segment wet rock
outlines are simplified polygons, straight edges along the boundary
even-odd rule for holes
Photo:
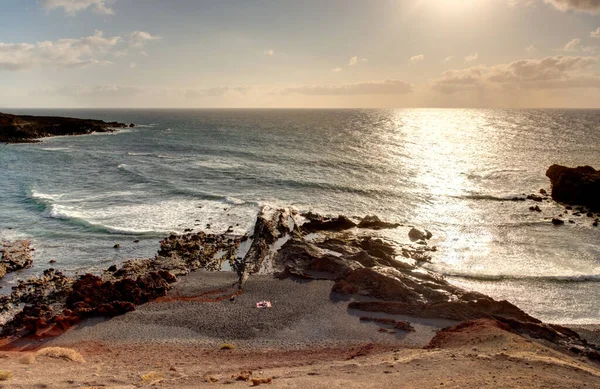
[[[541,212],[542,212],[541,208],[540,207],[536,205],[537,206],[533,206],[529,208],[530,211]]]
[[[19,241],[3,243],[0,247],[0,278],[2,278],[5,274],[31,267],[33,262],[31,255],[32,248],[29,241],[25,240],[21,240]]]
[[[383,221],[374,215],[372,216],[366,216],[359,222],[358,227],[361,228],[365,228],[377,230],[384,229],[389,229],[398,227],[401,224],[397,223],[391,223]]]
[[[553,218],[552,220],[552,224],[555,225],[561,225],[565,224],[564,220],[556,218]]]
[[[547,191],[546,190],[542,188],[542,189],[539,190],[539,193],[543,195],[547,195]]]
[[[349,229],[357,226],[358,225],[345,216],[341,215],[335,218],[330,218],[322,217],[310,219],[310,221],[302,225],[302,230],[307,232],[328,231],[340,231]]]
[[[527,196],[528,201],[529,200],[532,200],[537,202],[541,202],[543,201],[543,197],[540,196],[535,194],[531,194]]]
[[[119,249],[120,248],[120,244],[116,244],[112,247],[115,249]]]
[[[414,241],[418,241],[420,240],[424,241],[429,239],[432,237],[432,233],[426,230],[413,227],[409,232],[408,235],[410,240],[414,242]]]
[[[589,166],[580,166],[576,168],[571,168],[558,165],[553,165],[546,171],[546,176],[550,178],[552,185],[552,198],[556,201],[571,204],[583,205],[589,207],[591,210],[600,211],[600,172]]]

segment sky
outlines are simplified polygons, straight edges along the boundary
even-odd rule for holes
[[[0,107],[9,108],[361,108],[442,107],[539,108],[600,108],[600,0],[211,0],[0,0]]]

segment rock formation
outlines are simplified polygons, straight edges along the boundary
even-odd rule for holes
[[[30,267],[32,263],[30,242],[26,240],[19,240],[21,241],[3,243],[0,247],[0,279],[8,273],[24,269]]]
[[[111,132],[118,128],[130,127],[131,125],[115,122],[105,122],[100,120],[82,119],[59,117],[47,117],[37,116],[15,115],[0,113],[0,143],[20,143],[35,142],[36,139],[53,136],[90,134],[96,132]]]
[[[580,166],[576,168],[571,168],[558,165],[553,165],[546,171],[546,176],[550,178],[552,185],[552,197],[555,201],[570,204],[583,205],[595,211],[600,211],[600,172],[589,166]]]

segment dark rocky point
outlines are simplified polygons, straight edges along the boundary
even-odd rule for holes
[[[41,138],[54,136],[75,135],[84,135],[96,132],[113,132],[115,129],[129,127],[125,124],[116,122],[106,122],[99,120],[58,117],[31,116],[25,115],[13,115],[0,113],[0,143],[26,143],[35,142]]]

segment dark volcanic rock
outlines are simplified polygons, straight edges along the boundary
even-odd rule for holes
[[[411,241],[426,240],[430,239],[432,237],[432,233],[426,230],[415,228],[414,227],[409,231],[408,235]]]
[[[307,232],[326,231],[340,231],[352,228],[358,225],[345,216],[341,215],[335,218],[331,218],[319,217],[310,219],[310,221],[302,225],[302,229]]]
[[[558,165],[553,165],[546,171],[546,176],[550,178],[552,185],[552,197],[555,201],[586,206],[595,211],[600,211],[600,172],[589,166],[582,166],[575,168],[571,168]]]
[[[53,136],[74,135],[79,135],[90,134],[96,132],[112,132],[116,128],[123,128],[128,126],[126,124],[115,122],[105,122],[100,120],[82,119],[59,117],[47,117],[37,116],[15,115],[0,113],[0,142],[11,143],[23,143],[35,141],[36,139]]]
[[[373,215],[374,216],[366,216],[359,222],[358,227],[361,228],[367,228],[376,230],[383,229],[389,229],[398,227],[401,224],[397,223],[391,223],[380,220],[377,216]]]

